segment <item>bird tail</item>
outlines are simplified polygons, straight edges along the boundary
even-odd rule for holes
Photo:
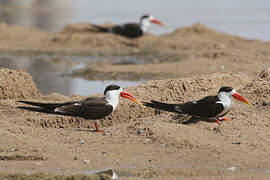
[[[100,26],[98,25],[93,24],[91,25],[99,31],[102,32],[109,32],[109,28]]]
[[[161,110],[172,112],[177,112],[175,108],[176,105],[174,104],[164,103],[157,101],[151,100],[151,103],[147,102],[143,102],[144,105],[149,107]]]
[[[34,106],[40,107],[47,110],[53,110],[57,107],[70,104],[71,103],[43,103],[28,101],[16,101],[18,102],[31,105]]]

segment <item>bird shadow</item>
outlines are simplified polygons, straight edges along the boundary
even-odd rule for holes
[[[202,118],[200,118],[192,116],[187,120],[182,123],[183,124],[187,124],[185,125],[197,123],[201,121],[210,122],[208,123],[213,123],[214,121],[210,119]]]
[[[93,133],[97,131],[93,129],[75,129],[72,131],[85,132],[92,132]]]
[[[43,113],[48,114],[61,115],[66,116],[70,116],[80,118],[82,118],[71,114],[64,114],[59,112],[55,112],[51,110],[43,109],[45,108],[31,107],[23,106],[19,106],[16,108],[30,111]],[[93,133],[97,131],[93,129],[76,129],[73,131],[88,132],[93,132]]]
[[[211,120],[211,119],[196,117],[197,116],[192,116],[183,114],[179,114],[177,115],[176,115],[172,117],[172,121],[170,122],[176,122],[174,123],[182,124],[186,125],[195,124],[201,121],[212,123],[216,121]]]
[[[170,118],[172,119],[168,122],[178,124],[183,124],[187,125],[197,123],[202,119],[196,118],[196,117],[184,114],[177,114],[175,115],[171,115],[172,118]],[[154,115],[157,116],[161,115],[161,112],[163,111],[156,109],[155,108]]]

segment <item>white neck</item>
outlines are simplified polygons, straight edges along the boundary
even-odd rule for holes
[[[115,110],[119,104],[119,90],[112,90],[114,91],[110,91],[106,93],[104,97],[105,97],[105,98],[108,103],[109,104],[113,106],[113,111],[115,111]]]
[[[221,103],[223,105],[224,109],[219,115],[223,115],[225,113],[229,111],[233,103],[233,98],[230,92],[220,92],[219,94],[218,92],[218,97],[220,101],[216,102],[219,103]]]
[[[149,29],[151,25],[150,20],[147,18],[145,18],[140,21],[140,26],[144,33],[150,32],[149,31]]]

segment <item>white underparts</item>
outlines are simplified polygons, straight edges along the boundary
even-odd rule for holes
[[[151,23],[149,19],[147,18],[143,19],[142,19],[140,23],[140,26],[143,32],[146,33],[148,32],[151,25]]]
[[[120,92],[123,90],[121,89],[117,90],[108,91],[105,95],[105,98],[108,103],[109,104],[113,106],[113,111],[116,109],[119,104],[119,98]]]
[[[222,111],[216,116],[219,117],[227,113],[230,109],[233,103],[233,98],[231,94],[231,92],[220,92],[218,95],[218,97],[220,101],[215,102],[217,103],[221,103],[222,104],[224,108],[223,111]]]

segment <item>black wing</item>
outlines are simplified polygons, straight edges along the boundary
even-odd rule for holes
[[[113,112],[113,107],[110,105],[106,103],[108,102],[104,99],[106,98],[88,98],[84,100],[76,102],[77,103],[70,104],[63,106],[58,107],[54,110],[57,112],[67,115],[82,117],[86,119],[93,119],[93,120],[102,118],[108,115]]]
[[[143,35],[143,33],[142,29],[141,29],[139,24],[133,23],[126,23],[128,24],[119,25],[112,27],[112,31],[113,33],[121,35],[127,37],[131,38],[135,38]]]
[[[69,105],[70,104],[77,103],[73,101],[72,102],[58,103],[44,103],[29,101],[18,101],[18,102],[31,105],[34,106],[36,106],[44,109],[50,111],[50,110],[54,110],[56,107]]]
[[[220,103],[215,103],[219,100],[217,96],[209,96],[197,101],[191,101],[181,104],[178,105],[174,108],[180,113],[187,114],[201,117],[206,118],[210,118],[215,117],[224,109],[222,104]]]
[[[178,104],[175,104],[165,103],[157,101],[151,100],[151,103],[147,102],[143,102],[143,105],[149,107],[161,110],[172,112],[176,112],[180,113],[174,108],[176,108]]]
[[[202,117],[205,118],[210,118],[215,117],[223,110],[223,106],[221,103],[217,103],[215,102],[219,100],[217,96],[209,96],[197,101],[191,101],[181,104],[173,104],[160,102],[152,100],[151,103],[145,102],[143,102],[144,105],[150,107],[161,110],[183,114],[185,114]]]
[[[91,97],[81,101],[77,101],[61,103],[43,103],[28,101],[17,101],[19,102],[32,105],[35,106],[42,108],[40,109],[24,107],[19,108],[35,111],[49,113],[53,114],[57,114],[73,116],[82,117],[86,119],[93,119],[93,120],[102,118],[110,114],[113,110],[112,106],[107,104],[107,101],[103,98],[97,98]]]

